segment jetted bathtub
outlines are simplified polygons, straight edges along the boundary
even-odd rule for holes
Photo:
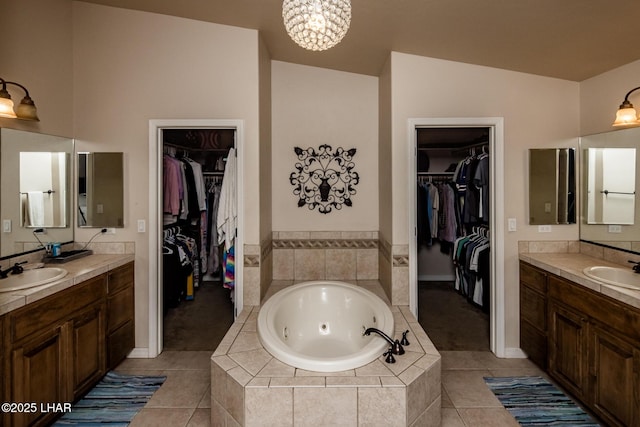
[[[334,281],[311,281],[290,286],[274,294],[260,309],[257,325],[258,335],[265,349],[277,359],[289,365],[306,370],[321,372],[334,372],[362,367],[383,355],[389,347],[389,343],[377,334],[363,336],[364,331],[370,327],[378,328],[392,338],[394,334],[394,321],[392,313],[388,305],[373,293],[355,285]]]

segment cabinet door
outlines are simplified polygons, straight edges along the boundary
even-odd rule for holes
[[[71,402],[67,377],[68,363],[67,354],[68,328],[65,324],[42,333],[14,348],[11,354],[11,368],[10,372],[11,384],[10,402],[35,402],[38,408],[43,404]],[[32,426],[47,425],[52,419],[60,414],[43,412],[38,411],[34,413],[21,413],[11,414],[12,426]]]
[[[549,351],[550,351],[549,368],[550,373],[559,383],[565,387],[576,397],[582,400],[585,396],[587,379],[586,373],[587,363],[587,336],[586,332],[588,327],[587,319],[579,313],[551,301],[550,310]]]
[[[71,321],[72,345],[73,387],[73,393],[74,399],[81,397],[90,387],[104,375],[105,371],[105,314],[104,305],[100,304],[82,312],[74,317]]]
[[[591,335],[592,350],[590,354],[591,399],[594,411],[612,426],[640,426],[640,350],[614,334],[608,332],[602,327],[592,325]]]

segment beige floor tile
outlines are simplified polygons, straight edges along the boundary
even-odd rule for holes
[[[455,408],[499,407],[503,407],[487,386],[484,380],[484,376],[491,376],[489,370],[461,370],[457,371],[444,371],[442,374],[442,384]]]
[[[454,408],[444,408],[444,406],[441,410],[441,415],[442,427],[465,427],[465,425],[457,410]]]
[[[207,389],[210,388],[210,371],[206,370],[197,371],[195,370],[184,370],[180,371],[166,371],[167,379],[161,387],[156,391],[144,408],[196,408],[201,401]]]
[[[457,409],[465,425],[476,427],[517,427],[520,425],[510,413],[502,407],[500,408],[465,408]]]
[[[482,369],[503,368],[534,368],[537,366],[528,359],[506,359],[496,357],[493,353],[486,351],[444,351],[439,353],[441,353],[442,359],[442,370]]]
[[[211,424],[210,419],[211,413],[210,409],[198,408],[194,412],[187,425],[187,427],[210,427]]]
[[[153,359],[141,359],[133,358],[125,359],[117,368],[117,370],[125,370],[129,371],[136,370],[150,370],[154,369],[161,370],[195,370],[210,369],[210,362],[212,351],[164,351],[157,357]]]
[[[137,414],[129,425],[131,427],[156,427],[161,426],[182,427],[186,427],[195,410],[191,408],[151,408],[145,407]]]

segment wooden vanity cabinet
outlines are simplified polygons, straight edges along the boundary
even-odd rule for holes
[[[547,273],[548,356],[547,361],[547,370],[553,379],[610,426],[640,426],[640,310],[560,277]],[[521,263],[521,279],[527,275],[527,269],[536,267]]]
[[[33,413],[0,414],[0,425],[17,427],[48,425],[62,413],[39,411],[40,404],[61,404],[75,402],[100,380],[110,367],[107,363],[112,352],[116,352],[120,361],[133,347],[133,262],[10,312],[0,318],[2,349],[0,353],[0,367],[3,402],[35,402],[39,409]]]
[[[528,264],[520,262],[520,341],[521,349],[528,355],[531,360],[543,369],[547,369],[547,356],[548,352],[547,347],[548,333],[547,310],[547,276],[546,272]]]

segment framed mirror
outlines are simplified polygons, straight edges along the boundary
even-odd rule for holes
[[[0,256],[5,257],[37,249],[40,245],[33,233],[34,229],[43,228],[45,232],[38,236],[44,242],[57,242],[62,243],[74,241],[74,233],[71,224],[71,197],[73,140],[68,138],[5,128],[0,130],[0,213],[2,224],[2,233],[0,233]]]
[[[576,222],[576,207],[575,203],[576,191],[575,156],[575,148],[553,148],[549,149],[529,149],[529,223],[533,225],[566,224],[572,224]]]
[[[637,167],[640,155],[640,127],[622,129],[580,137],[581,170],[580,179],[580,240],[637,253],[640,253],[640,224],[638,198],[635,194],[640,184],[640,178]]]
[[[118,228],[124,227],[123,170],[123,152],[84,152],[78,154],[77,162],[78,166],[77,223],[79,227]]]

